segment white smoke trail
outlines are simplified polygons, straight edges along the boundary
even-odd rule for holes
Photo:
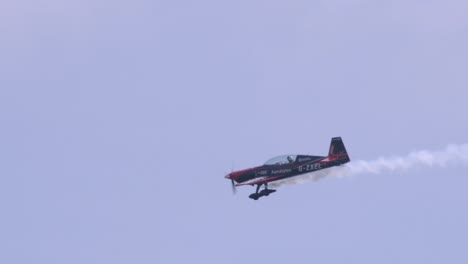
[[[464,144],[460,145],[448,145],[444,150],[436,151],[429,151],[425,150],[412,152],[405,156],[397,157],[399,156],[386,158],[382,157],[375,160],[366,161],[364,160],[352,161],[342,166],[335,167],[302,175],[271,183],[271,187],[278,187],[283,185],[296,184],[312,181],[317,181],[326,177],[343,177],[362,174],[378,174],[390,172],[406,171],[418,167],[445,167],[449,165],[461,164],[468,165],[468,144]]]

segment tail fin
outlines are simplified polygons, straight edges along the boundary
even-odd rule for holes
[[[334,160],[338,159],[344,162],[349,162],[350,160],[347,152],[341,137],[334,137],[336,138],[332,138],[329,151],[328,157]]]

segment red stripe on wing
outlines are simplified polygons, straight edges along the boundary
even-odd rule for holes
[[[243,183],[239,183],[235,185],[237,186],[252,185],[261,184],[273,181],[280,178],[284,176],[285,175],[279,175],[277,176],[271,177],[260,179],[256,181],[247,182]]]

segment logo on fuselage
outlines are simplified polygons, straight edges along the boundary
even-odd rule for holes
[[[281,174],[288,173],[292,171],[291,169],[282,169],[278,170],[273,170],[272,169],[271,174]]]

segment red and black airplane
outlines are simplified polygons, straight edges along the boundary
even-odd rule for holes
[[[234,171],[224,177],[232,181],[233,190],[236,186],[251,185],[257,185],[256,192],[250,195],[249,198],[256,200],[263,196],[267,196],[271,193],[275,192],[277,190],[268,189],[268,183],[320,170],[344,164],[350,161],[350,159],[340,136],[331,139],[331,142],[328,156],[293,155],[284,155],[273,158],[267,161],[264,165],[239,171]],[[264,185],[265,189],[259,192],[259,188]]]

